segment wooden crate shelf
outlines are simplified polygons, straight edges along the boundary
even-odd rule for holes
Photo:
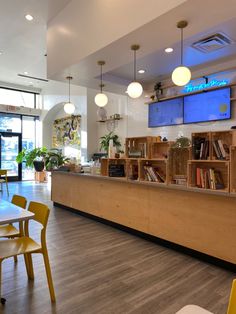
[[[230,158],[230,148],[232,145],[236,145],[236,131],[231,131],[233,130],[229,131],[222,131],[212,132],[212,158],[213,160],[222,159],[229,160]],[[225,156],[222,155],[222,150],[223,149],[223,153]],[[218,150],[218,156],[217,155],[216,150]],[[223,148],[221,148],[220,147],[220,145],[223,146]],[[219,153],[222,156],[220,157],[219,158]],[[220,149],[221,149],[220,152],[219,149]]]
[[[161,159],[167,159],[169,155],[169,151],[171,146],[174,142],[168,141],[163,141],[161,142],[155,142],[151,144],[151,158],[154,159],[158,158]]]
[[[173,148],[170,151],[168,164],[169,172],[168,170],[169,177],[168,181],[170,184],[187,185],[187,170],[188,162],[190,154],[190,149],[188,148]]]
[[[198,161],[194,160],[196,161],[189,161],[188,164],[188,187],[192,187],[201,189],[205,189],[213,191],[218,191],[229,192],[230,184],[229,185],[230,167],[230,162],[228,161],[221,162],[209,161]],[[215,187],[212,187],[210,181],[214,178],[209,173],[213,170],[215,174],[213,176],[220,176],[220,178],[223,184],[223,187],[219,188]],[[199,171],[199,177],[197,174],[197,169],[201,169]],[[217,182],[217,180],[214,181]]]
[[[230,192],[235,194],[236,192],[236,146],[232,146],[230,150],[230,160],[231,164],[230,171]]]
[[[137,159],[127,159],[126,162],[126,171],[127,179],[130,180],[135,181],[139,180],[139,161],[141,160]]]
[[[151,144],[158,141],[160,137],[156,137],[148,136],[146,137],[136,137],[126,138],[125,145],[126,158],[151,158]]]
[[[152,182],[156,183],[167,184],[168,174],[167,160],[161,159],[144,159],[139,161],[139,180],[142,181]]]
[[[192,155],[191,159],[198,160],[207,160],[211,159],[212,154],[211,143],[211,132],[200,132],[196,133],[192,133]]]

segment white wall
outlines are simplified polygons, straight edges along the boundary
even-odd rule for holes
[[[51,149],[52,143],[52,128],[54,120],[58,118],[65,117],[66,115],[64,112],[63,107],[65,102],[68,101],[68,84],[54,81],[50,81],[50,84],[47,85],[45,89],[42,90],[42,106],[45,110],[44,116],[42,116],[43,132],[43,145]],[[87,99],[86,88],[81,87],[73,85],[71,85],[71,100],[75,105],[76,109],[75,114],[81,114],[81,159],[86,162],[87,158]]]
[[[99,107],[95,104],[94,99],[95,95],[100,91],[92,89],[87,89],[88,113],[88,155],[91,156],[95,152],[99,152],[100,147],[99,142],[100,137],[108,133],[109,133],[109,127],[108,122],[104,123],[96,122],[99,120],[97,115],[97,111]],[[120,138],[122,142],[122,146],[124,144],[124,140],[127,134],[127,96],[121,95],[105,92],[108,97],[108,104],[104,107],[107,112],[107,118],[116,113],[121,114],[122,120],[116,121],[117,125],[114,131]]]

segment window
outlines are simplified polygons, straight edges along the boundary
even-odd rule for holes
[[[7,105],[18,106],[22,106],[31,108],[35,108],[36,106],[36,93],[28,92],[17,90],[9,89],[0,87],[0,104]]]
[[[7,114],[0,114],[0,131],[5,132],[12,132],[21,133],[21,118],[19,115]]]

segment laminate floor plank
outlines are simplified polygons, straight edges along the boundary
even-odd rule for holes
[[[13,258],[3,262],[2,292],[7,299],[6,307],[0,306],[0,313],[7,314],[137,314],[174,314],[182,307],[187,304],[197,304],[216,314],[224,314],[226,311],[232,280],[236,275],[231,272],[209,264],[127,233],[59,208],[54,208],[50,198],[50,186],[46,184],[38,184],[33,182],[9,183],[10,194],[19,194],[26,196],[28,200],[34,200],[44,202],[52,209],[49,220],[47,234],[47,241],[51,267],[57,300],[56,304],[51,304],[47,284],[42,256],[38,255],[33,256],[35,275],[35,281],[28,281],[24,264],[23,256],[18,258],[18,263],[14,264]],[[30,230],[35,239],[39,241],[39,225],[34,222],[30,222]],[[4,192],[1,198],[8,199]]]

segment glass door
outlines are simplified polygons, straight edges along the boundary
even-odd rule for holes
[[[21,169],[21,164],[16,163],[16,157],[21,150],[22,149],[22,145],[21,134],[17,133],[7,132],[1,132],[0,135],[0,168],[8,170],[8,175],[9,181],[14,181],[23,179],[22,178]]]

